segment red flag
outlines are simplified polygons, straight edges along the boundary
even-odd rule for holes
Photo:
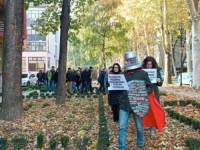
[[[151,126],[156,128],[160,131],[162,131],[162,130],[166,123],[165,118],[165,113],[163,109],[157,101],[154,95],[154,92],[152,92],[148,95],[149,103],[149,109],[146,115],[143,117],[142,122],[143,126],[147,126],[149,127]]]

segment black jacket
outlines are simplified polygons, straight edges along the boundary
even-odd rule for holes
[[[81,74],[81,82],[90,82],[91,81],[90,76],[91,76],[91,72],[88,70],[89,71],[84,70]]]
[[[80,79],[82,77],[77,74],[76,75],[76,78],[75,83],[76,81],[76,86],[78,86],[79,87],[81,82]]]
[[[43,79],[43,74],[41,73],[37,73],[38,82],[39,81],[41,81],[42,83]]]
[[[53,75],[53,79],[55,83],[58,83],[58,71],[56,71]]]
[[[72,80],[72,73],[68,71],[66,74],[66,80],[67,82],[71,82]]]
[[[150,80],[148,76],[147,72],[146,72],[142,70],[138,70],[140,71],[135,71],[134,74],[130,74],[128,75],[125,71],[124,74],[125,78],[127,82],[131,81],[132,80],[143,80],[145,81],[148,94],[150,94],[151,93],[153,89],[153,85]],[[120,109],[124,110],[129,112],[133,110],[131,109],[129,100],[128,96],[128,92],[126,91],[122,91],[122,93],[120,97]]]

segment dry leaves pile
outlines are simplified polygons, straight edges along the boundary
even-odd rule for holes
[[[44,150],[49,149],[49,140],[53,137],[59,139],[59,137],[66,135],[70,138],[70,142],[68,148],[68,149],[73,150],[77,149],[73,146],[72,140],[77,137],[84,134],[90,137],[93,143],[86,148],[89,149],[95,149],[91,147],[98,139],[98,130],[99,132],[98,125],[98,99],[94,99],[90,98],[81,99],[71,98],[70,100],[66,101],[66,105],[59,106],[55,105],[55,98],[42,100],[41,99],[35,100],[28,100],[24,101],[25,116],[23,119],[10,122],[0,120],[0,133],[1,137],[7,138],[9,145],[12,137],[19,136],[25,137],[28,139],[28,143],[24,149],[25,150],[32,150],[36,149],[36,136],[42,131],[45,136],[45,141],[43,147]],[[61,149],[60,141],[56,149]],[[13,149],[10,144],[8,149]]]
[[[198,131],[193,130],[191,127],[169,117],[167,113],[166,114],[166,125],[163,130],[164,131],[160,132],[156,131],[156,135],[154,138],[150,138],[150,133],[149,128],[145,127],[145,149],[148,150],[185,150],[189,149],[185,146],[185,140],[190,137],[195,137],[195,138],[199,137],[199,135]],[[112,119],[112,112],[110,107],[107,103],[106,96],[105,98],[105,109],[108,122],[108,128],[110,131],[110,141],[111,143],[109,149],[112,150],[117,150],[118,148],[118,127],[119,127],[118,123],[114,123]],[[130,115],[130,117],[127,130],[127,150],[133,150],[137,147],[136,140],[136,132],[133,118]],[[199,110],[189,105],[190,106],[183,107],[179,107],[177,106],[172,108],[174,109],[178,112],[193,118],[200,119],[200,116],[198,116],[199,112]],[[186,100],[190,97],[185,97],[168,93],[167,92],[167,96],[161,96],[161,103],[162,105],[165,100]]]
[[[82,98],[77,99],[73,97],[70,100],[66,101],[66,105],[59,106],[55,105],[55,98],[43,100],[40,99],[36,100],[24,100],[25,117],[23,119],[10,122],[0,120],[0,133],[1,137],[7,138],[9,145],[12,138],[18,136],[26,137],[28,139],[28,143],[24,149],[25,150],[32,150],[36,149],[36,136],[41,132],[45,134],[44,150],[49,149],[49,140],[53,137],[59,139],[59,137],[66,135],[70,138],[68,149],[73,150],[77,150],[71,141],[81,135],[86,135],[90,137],[92,141],[90,145],[86,149],[88,150],[95,149],[99,131],[98,126],[99,121],[98,116],[98,99],[90,98],[80,99]],[[191,127],[172,119],[166,113],[166,125],[162,132],[156,132],[156,136],[154,138],[150,138],[149,128],[145,127],[145,144],[146,150],[183,150],[187,149],[184,142],[187,138],[192,137],[198,137],[199,135],[198,131],[193,130]],[[107,103],[107,96],[104,96],[105,116],[106,114],[108,125],[108,129],[110,132],[110,143],[109,150],[118,150],[118,130],[119,124],[113,122],[112,116],[112,112],[110,107]],[[134,150],[136,147],[136,132],[134,122],[132,117],[130,117],[127,130],[127,150]],[[195,119],[200,119],[199,115],[200,111],[191,105],[183,107],[177,106],[171,108],[182,114]],[[164,101],[171,100],[186,100],[190,97],[185,97],[168,93],[167,92],[167,96],[161,96],[161,105]],[[61,146],[60,141],[57,146],[57,149],[60,150]],[[7,148],[12,149],[11,145]]]

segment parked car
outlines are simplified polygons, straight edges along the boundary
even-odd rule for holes
[[[187,73],[182,73],[182,84],[184,84],[192,86],[193,80],[193,73],[191,72]],[[180,86],[181,77],[181,73],[178,77],[178,82]]]
[[[36,84],[38,79],[37,78],[37,74],[35,73],[22,73],[21,79],[22,85],[22,86],[26,86],[35,85]]]

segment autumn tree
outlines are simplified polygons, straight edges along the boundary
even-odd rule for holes
[[[88,5],[92,4],[93,0],[78,0],[80,1],[72,0],[41,0],[27,0],[26,7],[28,8],[29,3],[33,3],[35,7],[44,4],[48,5],[46,11],[42,13],[41,18],[40,18],[35,22],[37,23],[32,25],[32,27],[42,35],[46,35],[51,32],[54,33],[58,30],[59,24],[60,26],[61,31],[60,38],[60,44],[59,63],[58,84],[58,92],[56,100],[56,104],[64,104],[66,100],[66,73],[67,51],[67,47],[69,39],[68,40],[69,35],[72,40],[74,36],[76,31],[80,28],[79,19],[83,14],[84,16],[84,9],[86,5]],[[70,7],[73,6],[72,12],[74,16],[74,18],[70,17]]]
[[[24,114],[23,107],[22,95],[21,78],[21,73],[22,51],[22,46],[23,40],[22,42],[23,26],[23,10],[24,0],[11,1],[9,0],[4,0],[4,28],[5,26],[4,34],[3,55],[3,81],[2,86],[3,84],[2,91],[2,106],[0,116],[1,119],[8,120],[13,120],[22,118]]]

